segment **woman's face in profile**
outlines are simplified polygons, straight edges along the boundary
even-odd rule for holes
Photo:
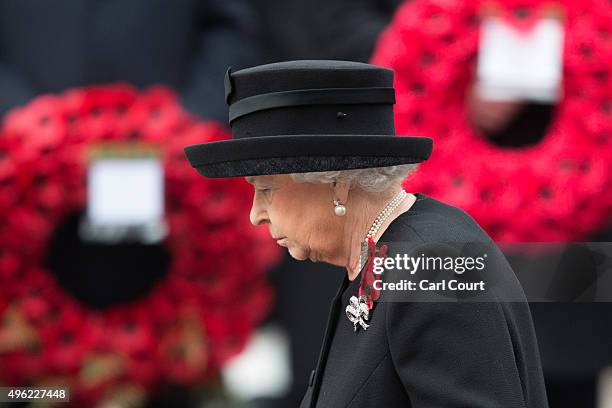
[[[286,247],[293,258],[300,260],[322,261],[327,258],[326,254],[332,254],[340,245],[343,228],[340,217],[334,216],[333,191],[329,184],[315,183],[297,183],[288,175],[264,175],[245,177],[246,181],[253,185],[255,190],[250,215],[250,220],[253,225],[269,224],[269,232],[279,245]]]

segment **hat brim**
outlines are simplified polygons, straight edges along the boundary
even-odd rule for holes
[[[344,135],[296,135],[266,136],[218,141],[187,146],[184,150],[189,162],[202,176],[210,178],[220,178],[263,175],[298,173],[380,167],[421,162],[428,159],[432,152],[433,142],[432,138],[417,136],[364,135]]]

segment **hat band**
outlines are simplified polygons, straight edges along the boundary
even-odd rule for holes
[[[255,112],[263,110],[285,107],[312,105],[355,104],[395,104],[395,93],[393,87],[363,87],[361,88],[329,88],[296,90],[270,93],[257,95],[242,99],[233,104],[229,108],[229,123],[240,117]]]

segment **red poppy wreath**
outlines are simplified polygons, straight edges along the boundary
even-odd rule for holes
[[[407,2],[399,8],[392,22],[380,37],[372,63],[394,68],[397,95],[396,124],[398,134],[418,134],[434,138],[434,155],[408,183],[411,190],[422,191],[466,210],[498,241],[558,241],[586,238],[604,225],[612,211],[612,166],[612,65],[612,8],[608,1],[562,1],[558,3],[565,12],[565,36],[563,58],[562,98],[555,107],[550,125],[539,143],[515,148],[500,147],[473,129],[466,118],[465,96],[473,82],[479,42],[480,13],[485,1],[450,1],[417,0]],[[531,0],[506,0],[495,3],[506,21],[517,26],[528,24],[539,16],[546,2]]]
[[[130,86],[119,84],[72,90],[58,96],[43,96],[6,115],[0,138],[0,362],[2,383],[13,385],[63,384],[71,388],[71,402],[95,401],[117,386],[134,385],[145,392],[162,383],[185,385],[200,384],[215,375],[222,363],[242,349],[254,327],[266,315],[272,294],[263,274],[277,258],[278,252],[264,232],[251,226],[244,217],[250,207],[250,188],[240,180],[204,180],[189,165],[182,150],[186,145],[228,137],[226,131],[215,123],[197,121],[182,110],[174,94],[163,87],[154,87],[140,93]],[[92,307],[87,301],[87,293],[62,285],[61,272],[48,267],[46,261],[55,247],[68,251],[58,257],[68,269],[70,262],[85,262],[87,271],[96,268],[83,255],[89,248],[70,247],[70,219],[86,207],[86,154],[93,144],[103,142],[138,142],[156,146],[162,153],[168,235],[158,250],[168,255],[164,274],[135,299]],[[149,270],[158,267],[144,260],[151,254],[141,252],[134,268],[124,274],[126,280],[139,272],[149,281]],[[118,293],[124,280],[120,277],[113,287]],[[129,251],[121,253],[122,263],[134,253]],[[110,266],[106,271],[97,269],[100,275],[112,274]]]

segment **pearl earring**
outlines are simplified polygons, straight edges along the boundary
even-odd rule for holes
[[[346,207],[343,205],[339,203],[341,202],[337,199],[335,199],[334,202],[335,208],[334,206],[334,211],[337,216],[344,216],[346,213]]]

